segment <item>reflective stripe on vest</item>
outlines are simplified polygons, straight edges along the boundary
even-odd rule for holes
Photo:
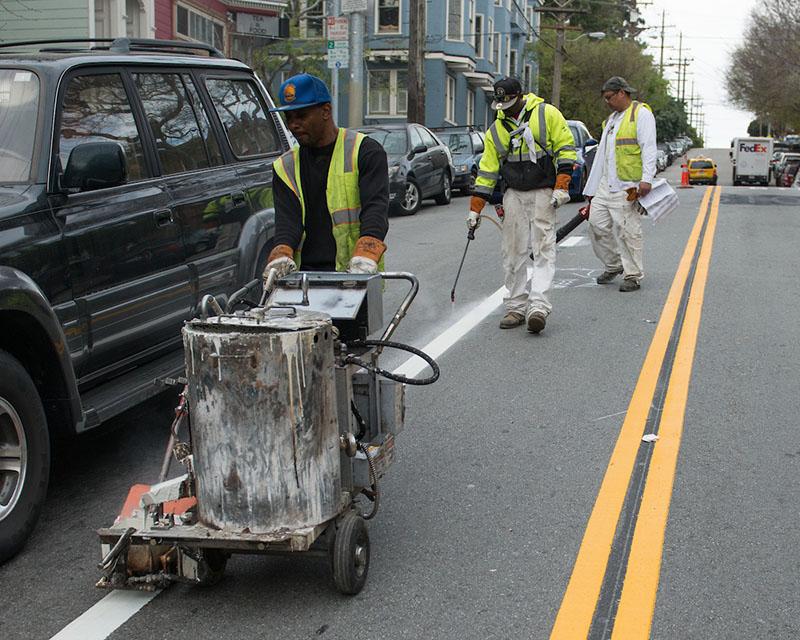
[[[546,154],[546,135],[547,131],[546,124],[544,103],[542,102],[535,105],[526,123],[517,128],[513,132],[509,132],[500,120],[495,120],[488,130],[501,161],[506,160],[510,162],[530,161],[530,157],[526,151],[521,151],[523,147],[519,146],[520,152],[524,155],[524,159],[509,154],[509,147],[512,137],[521,134],[526,124],[530,127],[530,123],[533,119],[533,111],[537,111],[538,118],[538,134],[534,136],[534,142],[539,148],[535,153],[537,160]],[[500,132],[501,130],[509,137],[507,142],[501,139]],[[543,146],[541,140],[545,141]]]

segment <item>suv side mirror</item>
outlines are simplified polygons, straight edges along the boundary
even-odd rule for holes
[[[66,168],[61,178],[61,188],[75,188],[84,191],[117,186],[126,182],[126,163],[124,153],[120,145],[113,142],[91,142],[77,145],[70,153]]]
[[[420,153],[424,153],[427,151],[427,147],[425,145],[421,144],[414,147],[413,147],[408,156],[409,159],[413,158],[416,155]]]

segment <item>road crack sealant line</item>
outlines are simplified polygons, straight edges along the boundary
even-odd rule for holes
[[[714,189],[707,189],[705,193],[671,286],[627,410],[621,429],[600,487],[550,636],[551,640],[578,640],[588,637],[598,610],[598,602],[603,594],[608,601],[609,581],[614,584],[622,573],[620,566],[611,567],[611,555],[621,533],[624,541],[624,529],[619,526],[623,513],[630,515],[627,498],[636,494],[636,481],[643,483],[645,479],[641,477],[632,480],[637,462],[647,462],[647,454],[641,459],[642,439],[650,420],[656,418],[661,406],[653,414],[653,405],[657,400],[658,381],[668,355],[673,328],[679,314],[685,311],[687,283],[695,272],[698,259],[698,247],[705,247],[706,242],[700,243],[700,237],[713,213],[711,202]],[[611,604],[616,599],[611,588]],[[715,205],[719,200],[719,186],[716,195]]]

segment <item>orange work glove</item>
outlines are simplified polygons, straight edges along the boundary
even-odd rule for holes
[[[268,258],[268,262],[272,262],[272,261],[282,257],[286,257],[292,259],[294,258],[294,251],[289,245],[283,244],[279,244],[274,247],[270,253]]]
[[[557,175],[555,183],[554,190],[559,190],[568,191],[571,179],[571,175],[561,173]]]
[[[486,203],[486,200],[480,196],[472,195],[470,201],[470,211],[480,214]]]
[[[369,236],[361,236],[356,243],[353,252],[352,257],[363,257],[371,259],[376,263],[379,261],[386,249],[386,245],[379,239]]]

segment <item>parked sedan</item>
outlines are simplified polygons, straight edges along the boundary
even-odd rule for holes
[[[783,178],[783,174],[788,164],[797,160],[800,160],[800,154],[784,152],[772,168],[772,174],[774,178],[776,186],[784,186]]]
[[[569,187],[569,193],[572,200],[583,201],[582,193],[594,159],[598,143],[589,132],[585,124],[578,120],[566,120],[575,141],[577,159],[573,166],[573,172]]]
[[[789,187],[792,185],[798,172],[798,167],[800,167],[800,158],[796,159],[790,159],[786,160],[780,175],[780,182],[778,186]]]
[[[380,143],[387,152],[389,168],[390,209],[404,215],[411,215],[417,212],[423,198],[434,198],[437,204],[444,205],[451,201],[451,187],[455,173],[449,149],[428,129],[418,124],[410,123],[366,126],[358,129]]]
[[[452,154],[455,171],[452,187],[459,189],[462,194],[471,194],[474,188],[474,184],[478,173],[478,169],[484,148],[483,135],[469,127],[451,127],[447,128],[435,129],[436,134],[448,147]]]

